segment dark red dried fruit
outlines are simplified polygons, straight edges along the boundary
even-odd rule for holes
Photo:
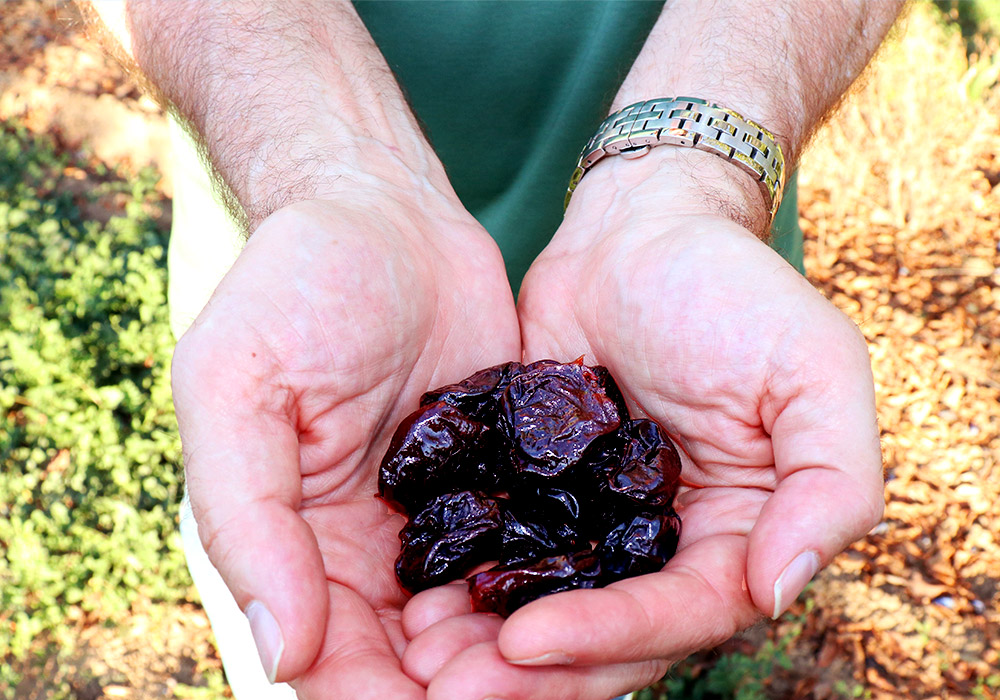
[[[513,446],[518,471],[546,477],[555,477],[582,463],[590,452],[596,452],[602,440],[617,433],[626,417],[619,402],[620,392],[616,387],[609,389],[612,383],[608,372],[599,372],[582,364],[545,364],[535,363],[513,378],[501,397],[500,404],[501,426]]]
[[[605,367],[542,360],[525,366],[514,362],[485,369],[462,381],[425,393],[420,408],[401,423],[380,466],[379,495],[397,510],[414,515],[400,533],[402,548],[396,564],[397,578],[411,592],[446,583],[493,559],[502,565],[468,578],[474,609],[505,615],[539,597],[572,588],[601,586],[621,578],[658,571],[675,551],[681,522],[670,507],[679,485],[680,461],[677,452],[655,423],[648,420],[630,420],[622,393]]]
[[[497,558],[503,521],[498,501],[481,492],[463,491],[452,494],[446,494],[435,499],[400,531],[401,552],[396,562],[396,574],[403,586],[413,593],[463,577],[479,563]]]
[[[671,442],[662,435],[658,424],[645,418],[632,421],[626,433],[625,451],[620,465],[612,469],[608,475],[608,481],[611,491],[622,495],[641,507],[665,507],[671,504],[678,488],[681,465],[679,456]]]
[[[517,362],[509,362],[479,371],[460,382],[442,387],[425,393],[421,398],[419,405],[423,406],[439,401],[444,401],[458,408],[467,414],[481,419],[485,418],[495,422],[500,394],[505,390],[513,377],[523,371],[524,366]]]
[[[538,505],[529,502],[526,506],[516,502],[505,502],[503,515],[504,523],[502,534],[499,560],[501,564],[510,564],[529,561],[560,552],[575,549],[580,545],[581,539],[572,525],[555,517],[547,516],[539,512]]]
[[[403,420],[394,435],[380,467],[379,480],[379,496],[404,514],[416,512],[431,499],[442,493],[471,489],[490,490],[497,485],[499,469],[497,441],[501,436],[492,424],[478,420],[445,401],[437,401],[425,405]]]
[[[603,583],[609,583],[624,578],[653,573],[662,569],[664,565],[675,553],[680,533],[680,519],[671,508],[665,512],[657,513],[648,512],[637,514],[630,520],[621,523],[610,532],[596,549],[596,554],[601,560]]]
[[[590,549],[547,557],[530,564],[502,565],[468,578],[473,612],[494,612],[506,617],[519,608],[543,596],[572,589],[596,587],[601,577],[600,559]]]

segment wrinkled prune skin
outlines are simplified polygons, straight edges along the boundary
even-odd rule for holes
[[[642,507],[666,507],[671,504],[678,488],[681,465],[678,453],[670,441],[663,436],[658,425],[654,422],[646,419],[633,420],[625,433],[625,449],[620,464],[609,471],[607,478],[610,490],[625,497]]]
[[[529,501],[524,505],[517,501],[502,501],[504,525],[502,532],[499,561],[503,565],[525,562],[578,548],[582,541],[573,524],[559,518],[559,511],[548,514],[538,510],[546,505],[543,501],[533,502]],[[549,502],[555,504],[560,503],[554,500]]]
[[[664,565],[675,553],[680,533],[680,519],[671,508],[664,512],[646,512],[638,514],[611,530],[595,551],[601,562],[603,583],[608,583],[630,577],[653,573],[662,569]]]
[[[467,579],[474,609],[505,615],[542,596],[574,588],[602,586],[622,578],[659,571],[676,550],[682,521],[670,507],[678,489],[681,466],[676,449],[654,421],[630,419],[622,393],[606,368],[584,366],[581,359],[567,364],[545,359],[527,365],[511,362],[481,370],[463,381],[425,393],[420,408],[401,423],[382,462],[379,475],[379,497],[411,519],[400,532],[401,550],[395,569],[400,583],[413,592],[455,580],[487,561],[499,560],[501,565]]]
[[[473,611],[497,613],[506,617],[519,608],[543,596],[572,589],[596,587],[601,579],[601,566],[599,558],[590,549],[547,557],[530,564],[502,565],[469,577],[468,581]]]
[[[425,406],[438,401],[444,401],[471,416],[484,420],[496,421],[499,397],[509,384],[512,378],[524,370],[524,366],[517,362],[508,362],[479,371],[460,382],[452,384],[427,392],[421,397],[420,405]]]
[[[581,508],[578,500],[574,494],[568,490],[556,487],[543,486],[534,489],[533,493],[527,494],[519,498],[519,503],[523,503],[530,517],[551,527],[564,528],[569,532],[576,532],[580,529]]]
[[[463,577],[479,563],[497,558],[503,526],[503,517],[498,501],[481,492],[464,491],[443,495],[435,499],[400,531],[401,551],[396,563],[397,578],[408,591],[415,592]]]
[[[579,363],[561,364],[547,364],[533,363],[512,379],[500,398],[500,425],[512,445],[518,471],[551,478],[573,469],[584,461],[590,452],[595,452],[604,439],[616,434],[627,417],[618,401],[621,394],[617,387],[609,390],[610,375]]]
[[[423,406],[403,420],[393,437],[379,471],[379,496],[403,514],[413,514],[440,493],[472,489],[490,490],[497,485],[500,471],[498,460],[501,451],[497,446],[500,435],[493,425],[476,419],[445,401],[436,401]]]

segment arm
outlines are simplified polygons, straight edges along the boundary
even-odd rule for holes
[[[786,159],[786,174],[793,169],[810,136],[843,97],[874,54],[899,13],[905,0],[808,2],[742,2],[681,0],[668,3],[613,101],[611,112],[645,99],[679,95],[701,97],[727,107],[767,127],[775,135]],[[639,183],[658,168],[657,158],[690,162],[688,173],[707,171],[693,186],[704,191],[702,196],[725,204],[723,212],[765,239],[769,222],[760,190],[747,173],[713,155],[674,147],[653,148],[649,157],[627,164],[616,162],[613,174],[606,166],[604,175],[597,175],[599,169],[621,159],[612,157],[591,170],[581,184],[624,180],[622,190]]]
[[[196,135],[207,157],[244,212],[250,232],[275,210],[294,202],[333,195],[374,184],[408,188],[425,181],[448,195],[452,192],[441,165],[422,134],[389,69],[349,2],[314,2],[295,0],[278,4],[249,0],[220,3],[135,1],[127,2],[97,2],[90,5],[120,44],[119,55],[145,78],[146,84]]]
[[[399,619],[407,596],[392,576],[401,519],[373,497],[378,463],[394,427],[425,390],[521,354],[515,310],[500,255],[489,236],[460,204],[386,65],[348,2],[136,2],[117,15],[123,46],[165,103],[189,125],[246,218],[252,237],[200,316],[178,343],[172,367],[174,399],[183,446],[188,491],[205,550],[250,621],[265,670],[272,681],[291,681],[300,697],[423,697],[424,689],[403,674],[399,660],[407,644]],[[96,9],[113,17],[113,6],[101,3]]]
[[[585,353],[587,361],[606,365],[618,379],[634,411],[662,422],[682,449],[684,490],[677,503],[684,526],[678,554],[661,572],[615,583],[605,589],[573,591],[544,598],[516,611],[497,632],[491,619],[465,614],[455,590],[451,618],[432,613],[449,605],[443,590],[421,594],[406,607],[403,626],[414,638],[403,661],[413,676],[429,682],[427,697],[477,700],[482,697],[543,698],[556,686],[569,696],[598,700],[649,684],[693,650],[714,645],[765,616],[781,615],[820,567],[877,522],[883,507],[881,461],[867,348],[855,326],[758,238],[766,236],[769,213],[754,179],[720,157],[688,148],[657,146],[640,159],[604,158],[581,180],[558,232],[524,279],[518,306],[526,362],[542,357],[570,358]],[[871,57],[900,7],[895,3],[832,3],[680,0],[668,4],[619,92],[612,109],[655,97],[687,95],[722,103],[776,132],[791,166],[809,136]]]

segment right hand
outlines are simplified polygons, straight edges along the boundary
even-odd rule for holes
[[[173,368],[173,386],[191,501],[204,547],[243,611],[255,600],[254,619],[273,617],[282,639],[258,645],[272,679],[291,682],[301,697],[422,698],[425,690],[402,673],[399,661],[406,644],[399,620],[407,596],[395,579],[393,564],[399,550],[398,531],[404,521],[376,498],[378,464],[395,427],[427,389],[462,378],[483,367],[521,358],[519,332],[512,295],[497,246],[454,197],[425,186],[301,202],[282,208],[262,223],[195,323],[176,346]]]
[[[518,303],[525,359],[584,357],[585,363],[605,365],[616,378],[634,415],[654,418],[681,449],[683,487],[675,501],[683,524],[677,555],[659,572],[621,580],[601,589],[568,591],[536,600],[513,613],[501,626],[495,617],[468,613],[468,592],[455,585],[419,594],[406,607],[403,623],[411,639],[403,666],[428,686],[428,699],[477,700],[488,697],[524,700],[558,697],[598,700],[649,685],[691,652],[716,645],[765,615],[777,616],[787,608],[818,569],[877,523],[883,511],[883,483],[872,377],[867,347],[856,327],[777,254],[742,226],[724,216],[707,192],[730,192],[723,202],[738,203],[743,175],[711,154],[658,149],[641,161],[612,159],[582,181],[560,229],[526,275]],[[746,207],[763,203],[752,190]]]

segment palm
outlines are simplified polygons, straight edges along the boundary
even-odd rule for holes
[[[260,552],[299,574],[274,586],[291,586],[297,595],[288,603],[286,638],[323,639],[318,654],[287,648],[281,665],[310,669],[295,682],[300,694],[407,697],[416,689],[398,671],[404,643],[398,618],[406,597],[392,575],[401,521],[374,498],[378,463],[393,429],[427,388],[465,376],[480,367],[519,357],[518,331],[511,296],[495,250],[472,220],[436,220],[433,232],[420,216],[406,215],[406,230],[384,212],[374,214],[309,202],[264,223],[178,349],[175,361],[175,392],[189,472],[189,483],[199,525],[209,531],[207,550],[225,577],[237,544],[227,535],[240,507],[257,501],[260,535]],[[209,500],[220,487],[238,491],[227,499]],[[238,575],[233,592],[244,606],[252,593],[242,594]],[[236,478],[219,468],[237,464]]]
[[[608,236],[595,246],[566,255],[563,251],[541,258],[524,285],[519,309],[526,356],[570,357],[585,352],[593,360],[609,367],[638,411],[662,422],[686,453],[682,479],[689,488],[680,500],[684,515],[681,564],[694,568],[729,598],[731,619],[717,634],[729,635],[757,615],[750,591],[742,585],[750,532],[775,488],[797,465],[781,465],[774,455],[789,432],[807,432],[817,427],[788,407],[796,395],[821,389],[836,416],[836,401],[856,402],[857,386],[830,379],[823,367],[857,364],[857,334],[852,325],[773,252],[741,228],[723,218],[693,217],[670,231],[630,231],[628,236]],[[733,565],[720,568],[719,556]]]
[[[767,380],[795,363],[807,361],[800,338],[803,318],[816,323],[842,324],[842,319],[794,271],[741,229],[724,220],[707,221],[700,230],[656,237],[639,244],[610,240],[572,255],[542,256],[525,282],[519,307],[527,357],[553,355],[568,357],[583,353],[610,368],[639,410],[658,419],[680,440],[691,459],[684,471],[685,480],[695,486],[775,486],[774,463],[769,432],[763,424],[768,394]],[[752,264],[755,257],[763,259],[764,267]],[[795,305],[784,304],[784,297],[795,298]]]

